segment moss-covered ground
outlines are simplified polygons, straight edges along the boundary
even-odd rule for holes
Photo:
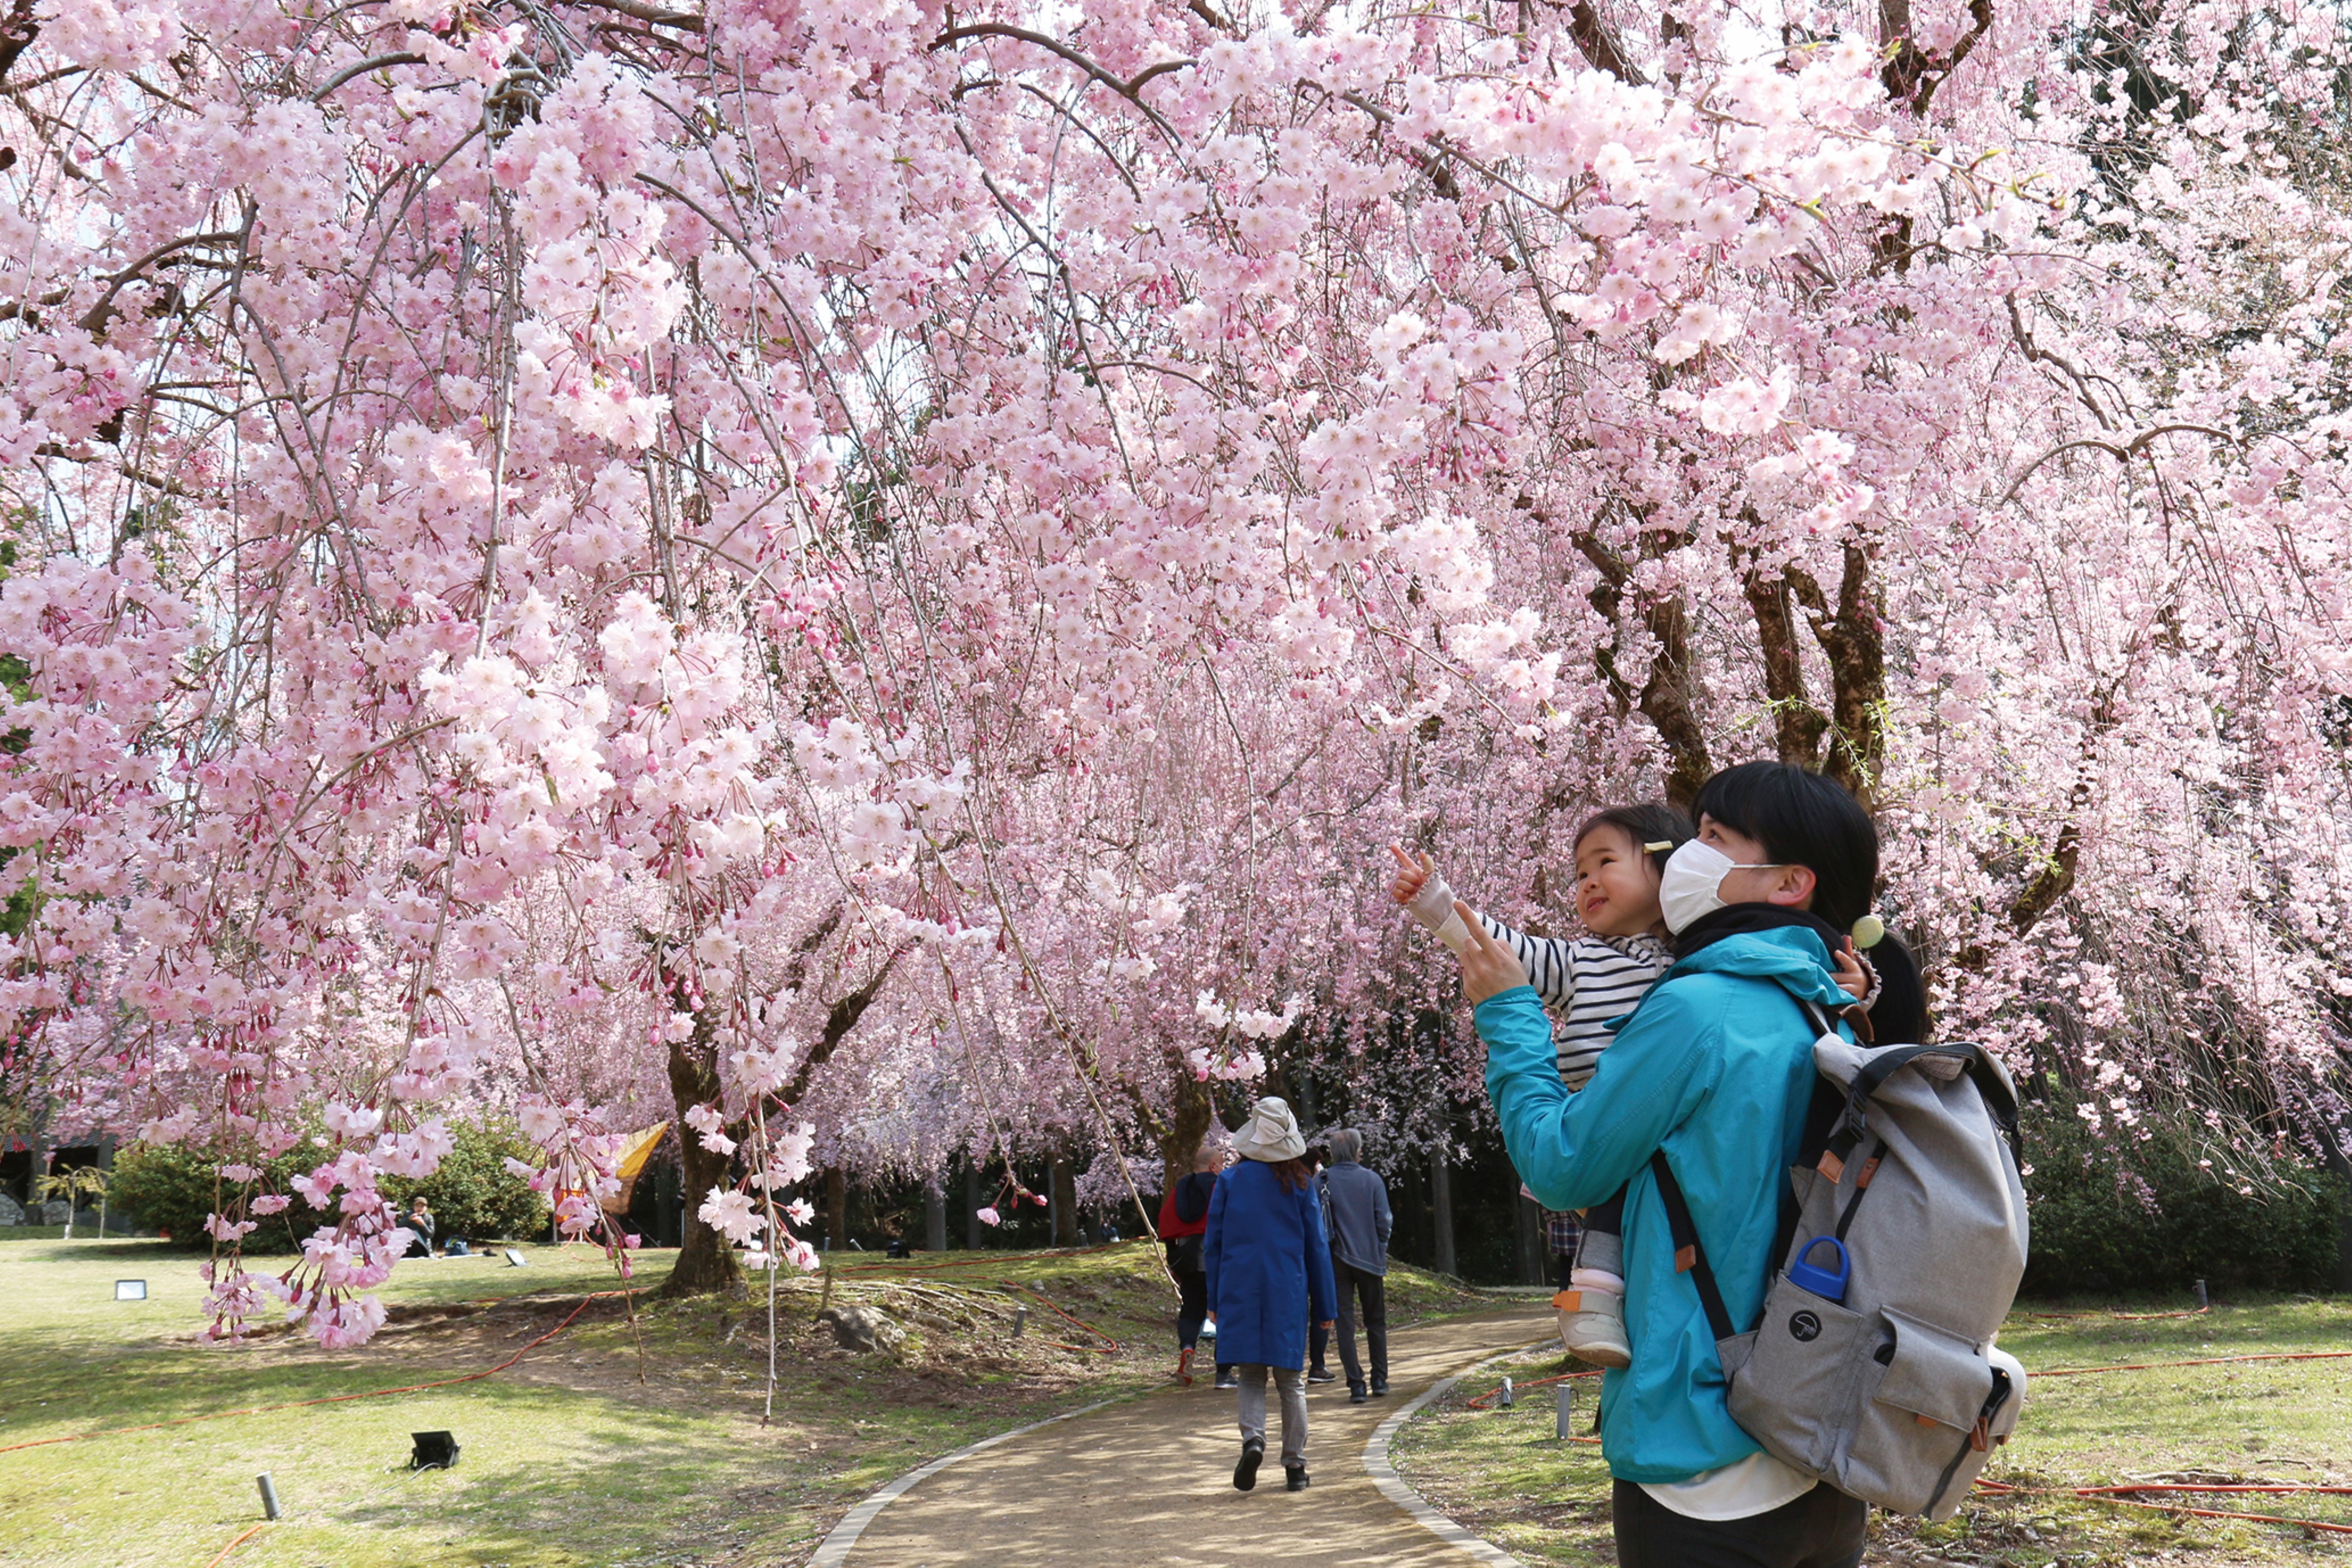
[[[2042,1317],[2053,1304],[2023,1303],[2000,1338],[2032,1378],[2022,1425],[1986,1473],[2026,1493],[1974,1499],[1947,1523],[1874,1517],[1873,1563],[1969,1563],[1998,1568],[2168,1563],[2210,1567],[2352,1563],[2352,1536],[2263,1523],[2216,1521],[2055,1497],[2030,1489],[2158,1481],[2352,1485],[2352,1359],[2236,1363],[2062,1377],[2036,1376],[2057,1369],[2242,1355],[2352,1351],[2352,1300],[2283,1298],[2220,1304],[2200,1317],[2127,1320],[2105,1315]],[[1497,1363],[1409,1423],[1393,1447],[1399,1471],[1435,1506],[1531,1565],[1611,1563],[1608,1477],[1597,1447],[1557,1441],[1554,1389],[1534,1388],[1510,1410],[1468,1407],[1508,1373],[1520,1383],[1570,1370],[1555,1351]],[[2352,1496],[2170,1499],[2214,1509],[2268,1512],[2352,1525]],[[1578,1382],[1579,1433],[1590,1425],[1596,1384]],[[2084,1303],[2059,1303],[2054,1310],[2084,1311]]]

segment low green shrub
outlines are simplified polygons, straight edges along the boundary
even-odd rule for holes
[[[547,1226],[550,1212],[547,1201],[505,1167],[506,1157],[527,1158],[530,1148],[518,1126],[501,1118],[449,1123],[454,1146],[433,1175],[418,1180],[386,1176],[379,1185],[403,1212],[420,1193],[435,1213],[438,1240],[457,1236],[478,1240],[533,1236]],[[110,1205],[137,1215],[146,1227],[167,1233],[175,1244],[203,1251],[212,1245],[203,1225],[217,1205],[216,1159],[208,1152],[176,1147],[130,1146],[118,1154],[110,1190]],[[299,1251],[299,1244],[329,1217],[310,1208],[298,1196],[282,1215],[255,1217],[258,1228],[246,1239],[246,1250],[257,1253]],[[291,1194],[290,1179],[313,1166],[317,1151],[301,1145],[265,1165],[259,1190]]]
[[[234,1186],[216,1178],[217,1159],[208,1152],[177,1146],[130,1145],[117,1152],[109,1191],[110,1207],[137,1216],[142,1226],[166,1235],[173,1244],[192,1250],[208,1250],[213,1243],[203,1226],[222,1198],[233,1195]],[[298,1199],[278,1216],[254,1216],[259,1227],[245,1240],[248,1252],[286,1252],[299,1250],[296,1224],[303,1236],[315,1229],[320,1216]],[[265,1166],[260,1189],[287,1194],[290,1177],[308,1170],[311,1163],[289,1153]]]
[[[2039,1294],[2187,1289],[2200,1278],[2215,1291],[2236,1289],[2314,1289],[2328,1288],[2336,1273],[2342,1225],[2352,1197],[2342,1179],[2310,1167],[2290,1152],[2210,1143],[2178,1124],[2159,1126],[2142,1141],[2094,1134],[2064,1096],[2025,1106],[2023,1130],[2032,1237],[2024,1290]]]
[[[478,1241],[500,1238],[529,1238],[547,1229],[551,1213],[549,1202],[505,1167],[507,1157],[529,1161],[534,1152],[518,1125],[503,1118],[449,1124],[455,1145],[432,1175],[416,1181],[386,1177],[380,1185],[404,1213],[413,1196],[422,1193],[436,1215],[436,1242],[457,1236]]]

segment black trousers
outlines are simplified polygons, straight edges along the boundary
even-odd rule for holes
[[[1612,1488],[1613,1529],[1620,1568],[1858,1568],[1865,1547],[1867,1504],[1822,1485],[1770,1512],[1742,1519],[1709,1521],[1687,1518],[1664,1506],[1635,1483],[1619,1479]]]
[[[1199,1270],[1179,1271],[1175,1276],[1180,1293],[1180,1308],[1177,1324],[1180,1349],[1194,1349],[1208,1311],[1205,1272]]]
[[[1336,1331],[1346,1376],[1351,1389],[1365,1386],[1365,1370],[1358,1358],[1356,1347],[1356,1310],[1360,1298],[1365,1339],[1373,1381],[1384,1386],[1388,1381],[1387,1329],[1383,1277],[1354,1268],[1334,1256],[1333,1266],[1339,1300]]]

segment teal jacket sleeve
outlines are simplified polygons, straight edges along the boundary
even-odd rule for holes
[[[1696,1016],[1674,985],[1654,991],[1601,1056],[1595,1074],[1581,1090],[1571,1093],[1559,1079],[1550,1024],[1533,988],[1518,987],[1492,996],[1475,1009],[1475,1026],[1487,1048],[1486,1085],[1512,1163],[1538,1202],[1551,1209],[1585,1208],[1605,1201],[1632,1178],[1706,1095],[1719,1064],[1719,1053],[1708,1047],[1711,1025]]]

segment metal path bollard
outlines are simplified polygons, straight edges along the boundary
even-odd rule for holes
[[[1507,1409],[1515,1405],[1515,1391],[1513,1380],[1507,1376],[1503,1379],[1497,1407]]]
[[[1026,1323],[1027,1310],[1025,1305],[1016,1305],[1013,1318],[1013,1337],[1017,1339],[1023,1337]]]
[[[1563,1382],[1557,1385],[1556,1438],[1565,1440],[1570,1436],[1573,1426],[1574,1405],[1574,1388],[1572,1383]]]
[[[2194,1282],[2194,1290],[2198,1306],[2200,1310],[2209,1309],[2210,1305],[2208,1294],[2207,1282],[2200,1279]]]
[[[257,1487],[267,1520],[275,1521],[281,1518],[281,1508],[270,1474],[264,1473],[257,1477]]]

